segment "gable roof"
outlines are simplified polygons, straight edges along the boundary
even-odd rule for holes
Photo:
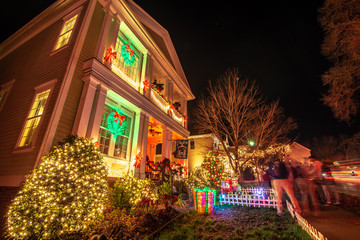
[[[190,96],[189,96],[188,100],[194,99],[195,97],[191,91],[190,87],[182,67],[174,46],[169,35],[168,31],[164,28],[138,5],[132,0],[127,0],[128,5],[131,9],[134,14],[136,14],[136,18],[140,21],[144,28],[153,40],[157,46],[161,51],[168,61],[174,68],[181,80],[186,86],[190,92]]]

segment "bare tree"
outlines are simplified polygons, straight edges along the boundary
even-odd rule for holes
[[[329,60],[333,62],[333,66],[322,76],[323,84],[329,87],[327,94],[323,96],[323,102],[331,108],[336,118],[342,121],[349,122],[352,116],[356,115],[359,109],[359,104],[358,97],[360,86],[360,2],[357,0],[325,0],[324,4],[319,10],[319,21],[324,31],[324,40],[322,46],[322,52]]]
[[[221,143],[226,154],[228,156],[230,165],[236,174],[240,174],[244,166],[251,159],[244,159],[241,154],[241,147],[251,139],[256,142],[256,148],[265,148],[271,144],[284,139],[286,134],[295,127],[293,119],[285,119],[279,106],[278,102],[267,104],[254,81],[250,81],[247,79],[240,79],[238,70],[234,69],[227,71],[224,75],[219,77],[215,85],[210,84],[208,91],[208,96],[199,100],[196,112],[196,120],[197,128],[202,132],[214,133]],[[225,138],[227,135],[230,147],[225,144]]]

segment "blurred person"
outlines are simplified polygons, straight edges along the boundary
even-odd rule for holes
[[[310,156],[309,159],[311,166],[308,172],[309,172],[309,176],[317,188],[319,195],[320,200],[323,205],[326,205],[326,199],[323,190],[323,185],[322,166],[322,162],[321,162],[314,157],[316,156]]]
[[[329,191],[331,191],[334,195],[335,201],[334,205],[338,205],[340,204],[339,199],[339,195],[336,189],[335,181],[332,175],[331,169],[330,168],[327,164],[323,164],[322,171],[322,179],[323,177],[322,189],[324,193],[326,199],[326,203],[327,205],[332,203]]]
[[[319,217],[320,213],[320,208],[318,198],[316,194],[316,186],[313,181],[313,180],[309,178],[309,165],[305,164],[302,164],[297,166],[296,165],[297,177],[295,180],[300,192],[300,203],[302,207],[303,212],[306,214],[310,212],[310,210],[309,197],[311,200],[311,202],[314,209],[314,215]]]
[[[281,216],[285,213],[283,213],[283,209],[282,196],[284,190],[294,207],[294,210],[299,214],[301,214],[301,210],[299,206],[298,202],[294,194],[293,186],[288,177],[289,177],[289,172],[284,162],[280,160],[278,154],[276,158],[272,158],[269,163],[269,172],[271,180],[271,184],[273,187],[276,193],[277,199],[277,213],[280,217]]]

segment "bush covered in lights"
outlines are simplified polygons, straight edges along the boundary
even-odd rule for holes
[[[53,148],[48,155],[42,158],[42,162],[33,171],[28,177],[21,190],[11,204],[7,215],[8,219],[6,232],[9,238],[18,239],[60,239],[73,238],[75,235],[87,230],[90,224],[101,215],[104,208],[108,188],[107,181],[107,172],[101,156],[99,152],[90,139],[86,139],[70,136],[63,142]]]
[[[114,207],[119,209],[123,208],[130,209],[135,208],[136,204],[143,199],[148,199],[157,200],[158,196],[156,192],[156,187],[153,181],[149,179],[143,179],[135,178],[131,176],[127,176],[118,180],[117,180],[112,191],[111,196],[111,202]]]

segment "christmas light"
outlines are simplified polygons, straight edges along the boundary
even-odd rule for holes
[[[102,214],[106,198],[107,188],[107,173],[100,153],[94,146],[92,140],[72,137],[66,142],[54,147],[48,155],[42,158],[42,162],[31,174],[27,176],[27,180],[10,206],[7,216],[7,234],[10,238],[19,239],[52,239],[57,238],[61,239],[63,235],[70,234],[83,231],[96,219]]]

